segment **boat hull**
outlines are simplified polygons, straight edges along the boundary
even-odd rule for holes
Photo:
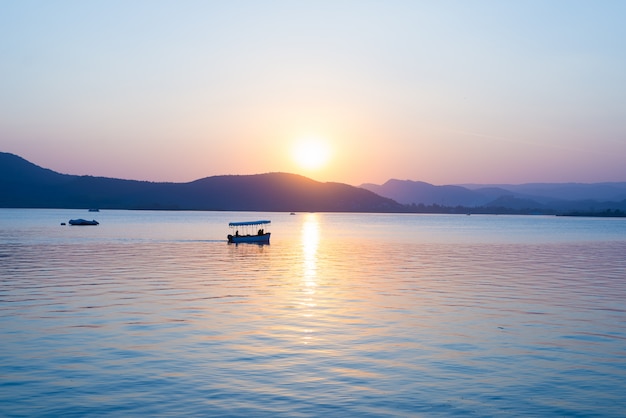
[[[94,220],[88,221],[90,220],[80,219],[72,219],[68,221],[70,225],[98,225],[100,224],[96,221]]]
[[[228,235],[227,237],[229,243],[248,243],[265,244],[269,244],[270,238],[271,233],[266,233],[261,235]]]

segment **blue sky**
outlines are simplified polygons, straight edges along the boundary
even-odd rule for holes
[[[37,164],[60,172],[159,181],[188,181],[211,175],[283,171],[300,173],[319,180],[351,183],[381,183],[390,178],[422,180],[433,184],[626,181],[626,1],[232,1],[2,1],[0,11],[0,151],[13,152]],[[292,158],[292,149],[303,138],[315,138],[331,149],[328,161],[315,168],[304,167]]]

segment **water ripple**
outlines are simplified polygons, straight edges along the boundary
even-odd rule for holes
[[[0,286],[0,414],[5,416],[164,415],[239,416],[448,416],[453,415],[620,416],[626,406],[621,390],[626,384],[626,321],[625,242],[487,243],[402,242],[369,240],[346,233],[339,239],[325,228],[323,216],[302,220],[302,234],[315,234],[274,241],[270,246],[245,246],[191,239],[133,241],[113,240],[47,243],[3,244]]]

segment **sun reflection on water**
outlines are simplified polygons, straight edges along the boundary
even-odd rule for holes
[[[302,226],[302,240],[301,244],[303,249],[303,262],[304,270],[303,272],[304,284],[310,292],[314,292],[314,287],[316,286],[317,268],[317,253],[319,242],[319,224],[316,214],[307,214],[307,217]]]
[[[302,316],[310,320],[313,316],[313,310],[317,305],[315,300],[315,296],[317,283],[317,271],[318,265],[317,254],[319,242],[319,222],[316,214],[306,214],[306,218],[302,226],[301,243],[303,254],[303,299],[301,303],[304,310]],[[305,334],[303,338],[304,344],[308,344],[312,337],[313,329],[307,328],[303,330]]]

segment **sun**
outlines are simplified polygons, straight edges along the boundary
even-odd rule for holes
[[[317,170],[323,168],[330,161],[331,151],[328,142],[321,138],[313,136],[306,136],[296,141],[292,149],[292,156],[297,165],[303,169],[308,170]]]

